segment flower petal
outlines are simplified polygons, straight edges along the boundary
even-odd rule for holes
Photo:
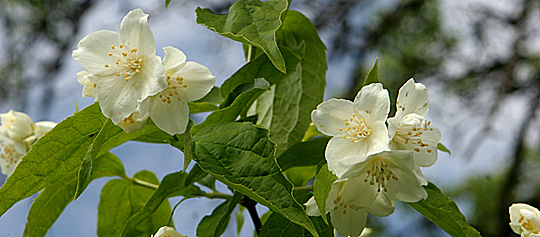
[[[180,50],[176,48],[169,46],[162,48],[165,53],[162,63],[163,64],[166,71],[175,67],[182,63],[186,62],[186,55]]]
[[[394,173],[398,180],[389,180],[386,184],[388,190],[386,193],[390,199],[395,201],[416,202],[427,197],[427,193],[420,183],[417,177],[413,171],[414,166],[414,162],[412,158],[412,152],[406,151],[392,151],[385,154],[387,160],[391,160],[393,162],[388,162],[388,168]]]
[[[129,81],[137,83],[133,88],[134,93],[138,93],[139,96],[138,101],[140,103],[149,96],[153,96],[167,88],[167,84],[166,80],[165,73],[160,57],[153,55],[146,58],[144,65],[141,70],[141,72],[133,76]]]
[[[310,216],[320,216],[321,214],[317,204],[314,198],[315,197],[311,197],[304,205],[306,206],[306,213]]]
[[[115,76],[103,77],[100,79],[104,82],[97,85],[98,91],[98,96],[100,99],[100,106],[104,115],[112,120],[115,125],[132,114],[135,110],[141,97],[140,88],[141,84],[136,83],[132,80],[126,82],[126,81],[119,79]]]
[[[395,134],[390,144],[393,150],[407,150],[414,151],[414,159],[421,167],[428,167],[433,165],[437,159],[437,146],[442,137],[439,129],[431,125],[431,123],[421,116],[416,114],[408,114],[400,121]]]
[[[314,124],[315,124],[319,131],[326,135],[333,136],[337,136],[343,134],[339,129],[344,127],[345,125],[344,119],[348,119],[352,117],[353,111],[353,104],[351,101],[342,99],[335,99],[333,98],[318,105],[317,109],[312,111],[311,117]]]
[[[369,146],[366,140],[362,140],[357,142],[349,142],[351,141],[342,137],[333,137],[328,143],[325,152],[325,156],[328,163],[328,169],[339,177],[353,164],[363,161],[366,158],[364,158],[367,154]]]
[[[85,97],[92,97],[96,99],[97,102],[97,92],[96,87],[97,85],[91,81],[90,81],[89,77],[92,75],[84,71],[82,71],[76,74],[78,83],[82,85],[83,85],[83,89],[82,96]]]
[[[200,64],[193,62],[187,62],[178,65],[170,70],[168,76],[175,77],[179,77],[183,78],[182,87],[178,88],[179,96],[183,99],[187,101],[194,101],[202,98],[210,92],[215,83],[216,79],[212,74],[208,68]]]
[[[21,140],[33,134],[34,124],[32,120],[26,113],[10,110],[6,113],[0,114],[0,119],[2,126],[6,128],[7,135],[12,139],[17,140]]]
[[[35,128],[34,132],[37,139],[38,139],[44,135],[46,133],[56,126],[56,124],[55,122],[47,121],[43,121],[35,123]]]
[[[379,193],[379,194],[373,204],[367,208],[367,211],[372,214],[380,217],[384,217],[389,215],[393,213],[395,208],[395,201],[390,200],[387,195],[383,193]]]
[[[389,111],[390,106],[390,102],[388,92],[385,88],[384,90],[381,83],[373,83],[363,87],[357,95],[354,101],[354,112],[366,114],[363,116],[368,126],[376,121],[386,121]]]
[[[137,10],[130,11],[123,19],[121,23],[120,30],[120,34],[122,42],[128,47],[137,48],[139,53],[146,55],[156,55],[155,40],[153,35],[148,25],[148,16],[150,15],[144,13],[141,9],[135,9]]]
[[[151,97],[147,99],[149,104],[149,108],[149,112],[150,116],[156,125],[157,127],[171,135],[177,134],[184,133],[188,124],[189,120],[189,110],[187,102],[183,100],[177,100],[176,98],[172,98],[169,104],[167,101],[163,102],[157,95]]]
[[[364,228],[367,218],[367,213],[366,209],[360,208],[361,209],[356,209],[340,207],[330,212],[332,225],[341,235],[346,236],[359,236]]]
[[[112,31],[103,30],[88,35],[79,42],[77,49],[72,52],[73,57],[81,66],[84,70],[91,74],[98,76],[108,76],[118,73],[110,67],[106,67],[105,65],[114,65],[115,62],[113,57],[107,56],[112,52],[111,45],[117,45],[121,42],[119,34]]]
[[[376,186],[368,184],[370,183],[364,181],[364,177],[357,177],[352,178],[348,178],[346,183],[341,194],[344,204],[348,204],[351,208],[366,208],[372,205],[375,201],[379,193]]]
[[[402,117],[408,114],[414,113],[424,117],[428,113],[429,109],[429,103],[427,90],[426,86],[421,83],[415,83],[414,79],[411,78],[400,88],[397,99],[397,105],[396,116],[397,118]]]

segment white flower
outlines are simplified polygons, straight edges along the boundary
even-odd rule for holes
[[[47,121],[39,122],[34,124],[31,118],[27,114],[10,110],[9,112],[0,114],[1,123],[0,130],[0,164],[1,172],[5,175],[10,175],[14,170],[21,159],[21,157],[25,155],[33,143],[56,125],[56,123]]]
[[[361,207],[356,204],[356,197],[350,194],[355,194],[356,184],[359,180],[353,179],[347,180],[340,180],[333,183],[326,204],[326,213],[330,212],[332,224],[337,231],[344,236],[360,236],[364,229],[368,213],[382,217],[387,216],[393,213],[395,202],[389,199],[384,195],[378,195],[375,201],[367,207]],[[313,197],[306,203],[306,211],[308,215],[315,216],[321,215],[320,214],[318,207]]]
[[[1,173],[8,176],[13,172],[20,161],[22,156],[27,152],[27,147],[25,142],[18,140],[14,140],[9,137],[7,133],[7,129],[2,125],[0,128],[0,163]]]
[[[189,119],[189,110],[187,102],[194,101],[202,98],[209,93],[215,83],[216,79],[209,70],[204,66],[194,62],[186,62],[186,57],[183,52],[173,47],[164,47],[165,57],[164,55],[163,64],[166,74],[167,88],[159,93],[144,100],[141,106],[141,113],[148,113],[156,125],[162,130],[172,135],[179,133],[183,133],[186,129]]]
[[[540,237],[540,212],[535,208],[529,205],[521,203],[516,203],[511,205],[509,209],[510,217],[510,226],[515,233],[519,234],[523,237]]]
[[[143,128],[147,121],[149,116],[146,114],[141,115],[139,108],[138,106],[135,111],[129,116],[121,121],[115,124],[116,125],[120,127],[127,133],[133,132],[137,130],[141,130]]]
[[[17,112],[12,110],[8,110],[10,111],[6,113],[0,114],[0,118],[2,126],[6,128],[7,135],[12,139],[17,140],[22,140],[30,136],[34,133],[34,124],[31,118],[26,114],[21,112]]]
[[[176,231],[175,230],[174,228],[166,226],[164,226],[160,228],[155,235],[151,236],[154,237],[186,237],[186,236],[181,234]]]
[[[339,177],[348,169],[348,165],[341,165],[342,161],[346,164],[353,164],[362,161],[369,154],[388,149],[389,140],[388,135],[388,131],[385,124],[389,111],[390,103],[387,90],[383,89],[382,84],[378,83],[373,83],[362,88],[353,102],[341,99],[331,99],[320,104],[312,113],[312,121],[317,127],[319,131],[326,135],[333,136],[326,147],[325,156],[328,162],[328,169]]]
[[[128,13],[121,22],[120,33],[104,30],[93,33],[83,38],[79,43],[77,49],[73,51],[73,57],[86,72],[88,80],[96,85],[97,93],[91,92],[95,99],[99,98],[100,106],[104,115],[112,120],[116,124],[131,115],[136,109],[138,104],[149,96],[154,95],[166,88],[165,73],[159,57],[155,55],[155,41],[147,22],[148,15],[139,8]]]
[[[393,201],[416,202],[427,197],[427,193],[423,187],[421,182],[413,171],[414,163],[411,151],[383,151],[368,156],[364,161],[349,165],[350,168],[343,174],[343,178],[348,178],[348,185],[354,186],[354,188],[348,189],[347,193],[342,194],[353,198],[350,202],[359,207],[369,207],[382,194],[386,196]]]
[[[424,118],[429,110],[429,104],[427,90],[423,84],[414,82],[414,79],[410,79],[400,88],[396,104],[397,108],[395,116],[388,119],[388,126],[389,136],[391,140],[390,143],[392,150],[407,150],[414,151],[414,158],[420,167],[428,167],[433,165],[437,159],[437,146],[441,139],[441,135],[440,131]]]

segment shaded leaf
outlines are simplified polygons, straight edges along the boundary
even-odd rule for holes
[[[210,10],[198,8],[196,9],[197,19],[197,23],[203,25],[221,35],[230,39],[254,46],[262,50],[271,60],[274,66],[280,71],[285,72],[285,62],[277,45],[276,40],[276,31],[281,27],[283,18],[288,8],[288,2],[285,0],[271,0],[264,2],[257,0],[248,0],[246,1],[237,1],[230,7],[228,15],[217,15]]]
[[[209,126],[193,137],[194,158],[201,168],[229,186],[259,203],[284,216],[293,222],[302,226],[317,236],[315,229],[302,207],[292,196],[292,184],[284,177],[274,159],[275,146],[268,137],[268,131],[248,123],[226,123],[217,125]]]
[[[321,213],[326,213],[326,201],[329,195],[332,183],[338,178],[328,170],[327,164],[324,164],[319,171],[315,179],[313,188],[314,192],[314,197],[320,212]],[[327,221],[326,215],[321,215],[321,216],[325,223],[329,223]]]
[[[276,213],[272,213],[267,220],[263,226],[261,230],[261,237],[309,237],[314,236],[305,229],[281,216]],[[309,217],[314,224],[316,229],[320,236],[334,236],[333,227],[326,224],[321,217]]]
[[[152,189],[134,184],[134,183],[124,179],[112,179],[103,188],[101,193],[100,200],[98,207],[98,228],[97,233],[100,237],[105,236],[112,236],[116,237],[120,235],[128,219],[142,209],[154,192]],[[125,236],[149,236],[154,233],[162,226],[167,225],[168,219],[171,213],[170,203],[165,199],[156,209],[153,213],[142,221],[134,228],[125,234]],[[159,182],[153,173],[149,171],[140,171],[134,175],[134,178],[147,182],[158,185]]]
[[[309,166],[318,165],[322,163],[326,162],[325,153],[326,145],[330,139],[329,137],[320,137],[307,141],[295,144],[275,159],[282,170],[286,170],[293,167],[304,166]]]
[[[431,183],[424,187],[428,194],[428,198],[415,203],[407,203],[416,210],[451,236],[481,236],[477,230],[468,224],[464,215],[460,211],[455,202],[445,195],[433,184]]]
[[[208,112],[211,112],[218,109],[219,107],[216,105],[212,103],[208,102],[188,102],[189,112],[190,115],[193,114]]]
[[[211,215],[207,215],[202,219],[197,228],[197,237],[216,237],[222,235],[226,229],[230,219],[231,214],[243,196],[242,194],[236,192],[232,197],[215,208]]]
[[[377,57],[373,66],[368,73],[368,74],[365,79],[363,85],[364,86],[368,85],[372,83],[378,83],[379,81],[378,64],[378,59]]]

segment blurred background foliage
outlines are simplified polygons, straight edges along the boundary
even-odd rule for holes
[[[539,121],[536,115],[540,98],[540,3],[533,0],[458,0],[388,0],[375,2],[370,0],[295,0],[292,7],[305,13],[316,25],[328,48],[328,59],[330,67],[339,65],[344,72],[327,75],[327,80],[339,82],[328,88],[327,96],[353,99],[361,85],[375,57],[379,57],[380,78],[395,100],[399,86],[411,77],[428,85],[432,98],[435,93],[443,93],[457,101],[457,108],[439,108],[439,113],[456,131],[452,138],[459,140],[461,147],[450,147],[454,153],[452,159],[483,159],[489,163],[491,158],[475,153],[485,140],[498,134],[496,122],[500,123],[501,115],[509,107],[516,106],[509,111],[522,114],[510,127],[503,121],[502,129],[509,131],[510,150],[504,166],[491,173],[471,174],[451,189],[443,189],[453,198],[463,202],[468,219],[484,236],[513,236],[508,224],[508,206],[513,202],[524,202],[540,207],[540,162]],[[56,92],[53,85],[66,60],[71,60],[71,50],[76,47],[78,30],[87,12],[105,0],[2,0],[0,4],[0,107],[2,112],[10,108],[24,111],[30,102],[39,104],[45,118]],[[215,12],[225,13],[233,1],[201,0],[197,1],[173,0],[168,10],[194,9],[197,5],[210,8]],[[436,226],[419,216],[414,227],[404,227],[403,233],[410,233],[408,228],[415,228],[416,236],[437,236]],[[369,226],[375,229],[375,235],[387,236],[382,219],[370,218]],[[164,8],[164,1],[155,1],[155,10],[148,12],[157,19]],[[28,94],[40,88],[39,101],[29,101],[35,98]],[[462,126],[454,121],[467,119],[475,123]],[[413,209],[402,207],[405,212],[415,215]],[[122,9],[129,10],[132,6],[125,4]],[[465,139],[463,133],[472,134]],[[443,100],[440,105],[447,105]]]

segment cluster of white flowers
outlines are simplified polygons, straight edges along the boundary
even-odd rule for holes
[[[2,174],[9,176],[15,169],[21,159],[28,151],[33,143],[56,125],[56,123],[48,121],[44,121],[35,123],[32,120],[27,114],[10,110],[9,112],[0,114],[0,119],[1,123],[0,130],[0,166]]]
[[[387,216],[394,212],[395,201],[415,202],[428,197],[423,187],[427,182],[419,168],[432,166],[437,159],[437,146],[441,139],[441,132],[424,118],[430,108],[426,86],[411,79],[400,88],[396,104],[396,112],[394,118],[388,118],[390,103],[388,92],[380,83],[373,83],[362,88],[353,102],[341,99],[331,99],[320,104],[312,113],[312,120],[320,132],[332,137],[327,145],[325,153],[329,170],[339,178],[333,183],[326,204],[326,212],[330,212],[331,218],[335,229],[344,236],[359,236],[364,228],[368,212],[378,216]],[[313,197],[306,203],[308,215],[321,215]]]
[[[510,226],[515,233],[521,235],[521,237],[540,237],[540,213],[538,209],[529,205],[521,203],[516,203],[511,205],[509,209],[510,217]]]
[[[77,73],[78,82],[84,86],[83,97],[93,97],[99,104],[104,115],[127,132],[131,132],[142,128],[149,117],[155,122],[156,126],[171,135],[185,132],[189,119],[189,111],[187,102],[198,100],[206,95],[212,88],[216,80],[207,67],[194,62],[186,62],[186,56],[178,49],[171,47],[164,47],[165,55],[163,61],[156,54],[155,41],[147,21],[148,15],[139,8],[128,13],[121,22],[120,33],[104,30],[93,33],[83,38],[79,43],[77,49],[73,51],[73,58],[80,64],[84,71]]]

